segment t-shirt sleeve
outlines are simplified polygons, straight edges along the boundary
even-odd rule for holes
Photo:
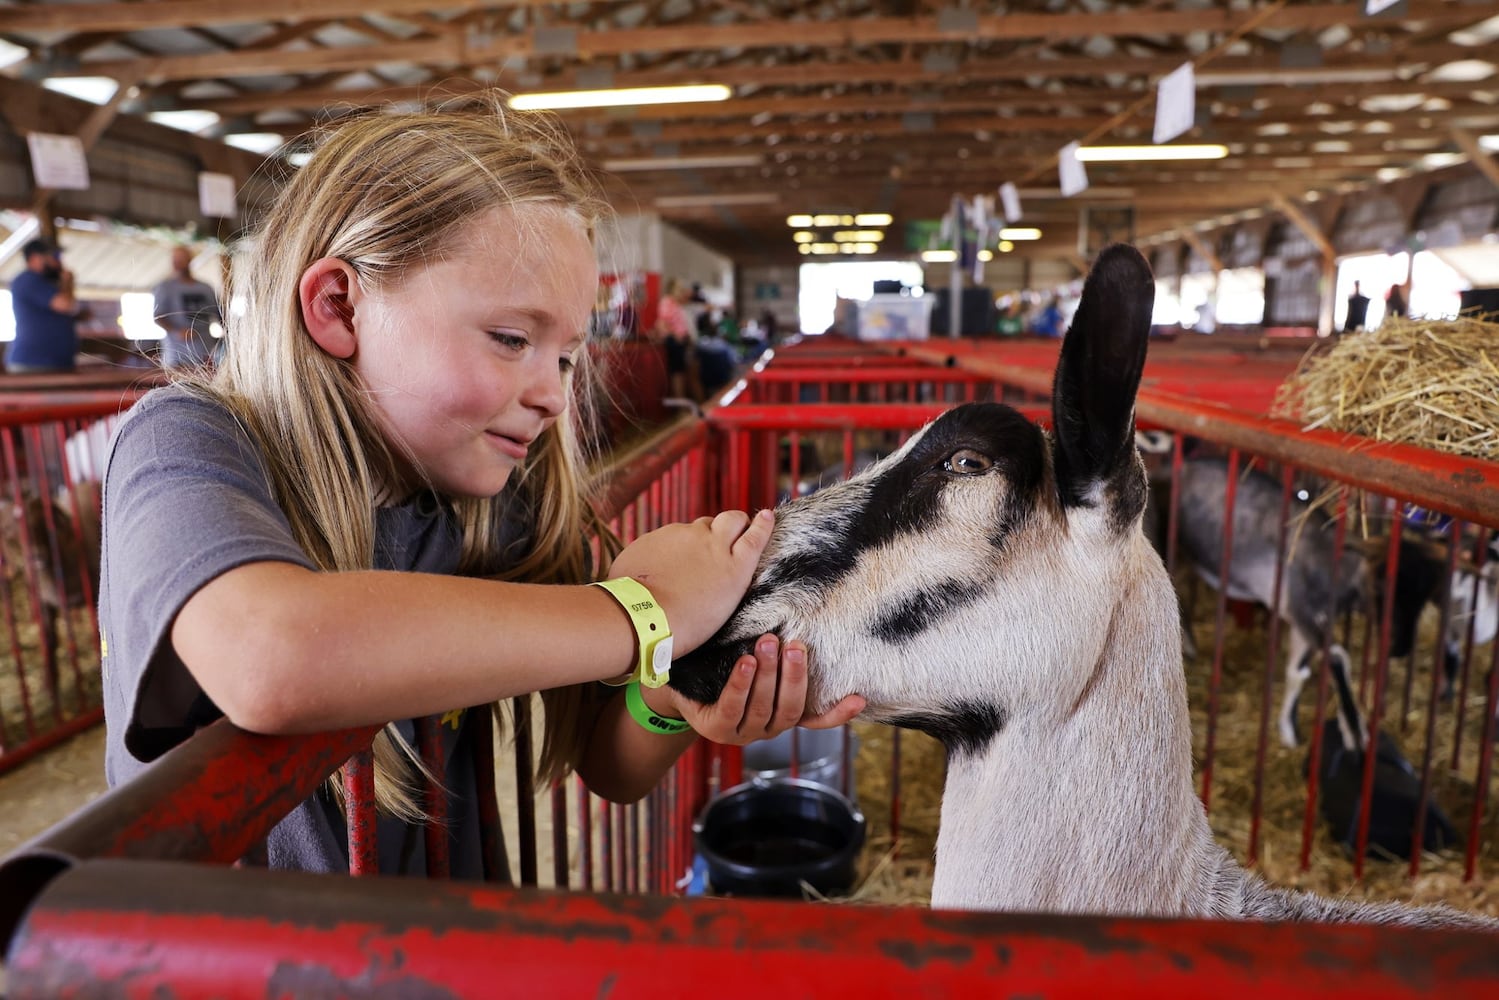
[[[24,272],[13,282],[10,289],[13,297],[38,310],[49,310],[53,299],[57,293],[57,287],[28,272]]]
[[[111,729],[123,730],[125,748],[136,760],[151,761],[219,714],[167,641],[176,614],[199,588],[232,568],[253,562],[278,561],[314,567],[294,539],[288,520],[274,500],[258,450],[225,408],[171,387],[150,395],[123,421],[114,440],[105,473],[100,612],[107,716]]]

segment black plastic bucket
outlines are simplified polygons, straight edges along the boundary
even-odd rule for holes
[[[755,897],[801,897],[803,881],[821,893],[831,895],[847,892],[854,882],[856,859],[866,837],[865,816],[846,798],[828,787],[803,779],[787,779],[757,780],[734,787],[711,801],[694,826],[697,849],[706,863],[708,880],[716,894]]]

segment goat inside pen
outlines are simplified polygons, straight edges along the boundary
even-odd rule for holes
[[[889,458],[852,480],[784,507],[750,593],[715,639],[679,662],[671,683],[699,701],[712,701],[740,648],[762,630],[805,639],[813,651],[812,697],[819,706],[853,690],[870,700],[864,717],[932,733],[944,741],[949,755],[933,891],[934,905],[978,908],[1445,923],[1482,922],[1451,911],[1398,910],[1285,893],[1244,872],[1215,844],[1191,787],[1190,741],[1175,598],[1164,569],[1140,529],[1146,477],[1133,443],[1133,408],[1148,339],[1153,286],[1144,260],[1131,248],[1115,247],[1099,256],[1062,349],[1055,382],[1053,439],[1006,406],[969,403],[940,417]]]

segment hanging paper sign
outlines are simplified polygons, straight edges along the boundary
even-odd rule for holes
[[[34,180],[37,187],[52,190],[85,190],[91,186],[83,144],[77,136],[42,133],[30,133],[27,138],[30,152]]]
[[[1021,204],[1017,188],[1012,182],[1006,182],[999,187],[999,195],[1005,221],[1012,224],[1021,220],[1022,214]]]
[[[1088,179],[1084,165],[1077,157],[1079,142],[1072,142],[1063,147],[1059,152],[1058,168],[1061,193],[1065,197],[1071,197],[1087,189]]]
[[[1396,5],[1401,0],[1366,0],[1365,9],[1365,16],[1372,16],[1378,14],[1387,9]]]
[[[1156,144],[1168,142],[1192,128],[1195,120],[1195,73],[1192,63],[1186,63],[1160,80],[1158,84],[1153,139]]]
[[[207,172],[200,172],[198,176],[199,186],[200,209],[203,215],[210,217],[233,218],[237,215],[236,186],[233,176],[227,174]]]

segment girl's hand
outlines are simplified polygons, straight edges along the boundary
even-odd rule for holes
[[[760,556],[770,536],[775,521],[769,509],[752,518],[742,511],[726,511],[713,518],[702,517],[690,523],[669,524],[641,536],[619,553],[609,571],[611,577],[631,576],[647,587],[665,612],[674,638],[674,655],[679,657],[702,644],[728,619],[747,590]]]
[[[677,715],[686,719],[697,733],[719,744],[742,745],[773,737],[796,726],[812,729],[830,729],[844,724],[865,708],[864,697],[850,694],[822,715],[806,715],[807,669],[807,649],[795,640],[781,647],[776,636],[767,634],[757,640],[754,654],[739,658],[717,703],[702,706],[667,687],[641,691],[648,704],[663,715]]]

